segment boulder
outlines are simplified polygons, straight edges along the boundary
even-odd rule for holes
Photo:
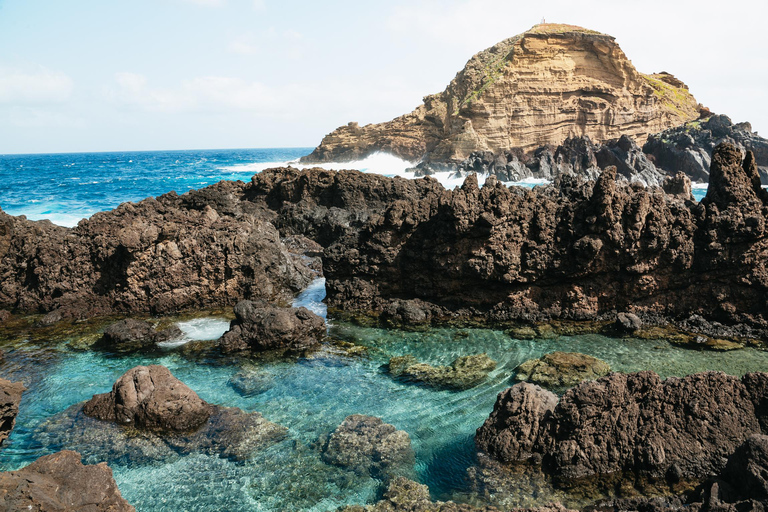
[[[83,411],[86,415],[102,420],[143,429],[174,432],[186,432],[196,430],[207,421],[212,411],[212,407],[183,383],[174,377],[166,367],[157,365],[135,367],[127,372],[116,381],[110,393],[96,395],[84,404]]]
[[[228,380],[228,384],[237,392],[242,396],[247,397],[254,396],[265,392],[272,388],[275,379],[270,375],[256,371],[250,370],[244,370],[235,374]]]
[[[68,511],[99,512],[135,512],[134,508],[122,497],[109,467],[104,463],[93,465],[82,465],[80,453],[67,450],[42,457],[20,470],[0,473],[0,510],[14,511],[31,510],[42,512],[64,512]]]
[[[218,341],[223,352],[228,353],[247,350],[259,351],[283,349],[294,350],[302,350],[318,343],[325,333],[325,324],[322,318],[303,307],[297,308],[282,308],[263,303],[242,300],[234,309],[236,317],[231,323],[230,328]]]
[[[392,376],[406,381],[424,384],[432,387],[445,389],[460,390],[468,389],[481,383],[496,366],[496,362],[485,354],[478,354],[459,357],[448,366],[434,366],[418,362],[412,355],[400,356],[391,358],[388,365],[389,372]]]
[[[706,372],[663,381],[653,371],[628,374],[612,374],[597,380],[584,382],[568,390],[552,409],[541,414],[541,407],[531,409],[525,400],[542,394],[513,388],[500,394],[491,415],[476,433],[477,446],[499,460],[507,462],[526,460],[533,454],[546,472],[562,480],[632,471],[638,474],[656,478],[674,475],[675,479],[701,479],[723,470],[728,456],[751,435],[761,433],[761,419],[765,414],[759,407],[768,400],[768,374],[749,374],[741,379],[718,372]]]
[[[142,321],[128,318],[112,324],[106,328],[101,339],[99,340],[101,344],[107,347],[119,349],[127,349],[151,347],[157,343],[166,341],[182,337],[183,333],[177,326],[173,326],[158,332],[150,322]]]
[[[331,434],[324,446],[322,457],[325,462],[350,469],[361,475],[369,475],[380,478],[385,478],[402,471],[410,470],[414,462],[414,454],[408,434],[376,417],[360,415],[350,415]]]
[[[26,389],[22,383],[18,382],[11,382],[5,379],[0,378],[0,446],[6,438],[7,439],[15,425],[15,421],[19,411],[19,406],[23,391]]]
[[[643,327],[643,322],[638,316],[632,313],[619,312],[613,326],[614,330],[622,334],[631,335]]]
[[[547,387],[557,387],[572,386],[586,380],[593,380],[606,375],[610,372],[610,367],[606,362],[588,355],[571,352],[558,352],[547,354],[538,359],[528,360],[517,367],[516,380],[527,381]]]

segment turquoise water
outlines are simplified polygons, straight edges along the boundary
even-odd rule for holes
[[[500,331],[484,329],[434,329],[423,333],[360,327],[332,320],[331,337],[344,343],[326,343],[316,352],[300,358],[271,360],[223,357],[209,344],[183,345],[130,355],[81,350],[65,340],[51,340],[47,345],[27,343],[5,346],[0,376],[24,382],[28,389],[24,394],[15,430],[0,451],[0,470],[15,469],[63,446],[52,445],[40,427],[69,407],[108,389],[123,372],[138,364],[163,364],[208,402],[255,411],[289,429],[289,438],[241,463],[201,454],[144,462],[108,460],[124,497],[141,511],[333,510],[340,505],[375,501],[380,482],[322,463],[316,442],[333,430],[347,415],[355,413],[378,416],[409,433],[416,453],[415,478],[429,485],[435,498],[448,499],[466,492],[465,470],[474,463],[473,435],[492,409],[497,393],[513,383],[514,368],[523,361],[556,350],[576,351],[599,357],[619,371],[651,369],[664,376],[681,375],[704,370],[721,370],[738,375],[749,371],[768,370],[768,352],[750,349],[721,353],[686,350],[663,342],[585,335],[542,340],[516,340]],[[430,364],[448,364],[459,356],[485,352],[500,364],[480,386],[461,392],[443,391],[395,381],[389,377],[383,367],[393,355],[411,354]],[[227,383],[231,376],[244,369],[268,376],[272,387],[262,393],[244,398]],[[226,327],[226,321],[212,317],[185,324],[188,339],[217,337]],[[318,279],[296,302],[322,312],[323,281]],[[80,451],[87,462],[97,462],[104,448],[83,442],[71,447]],[[349,342],[364,349],[348,352]]]

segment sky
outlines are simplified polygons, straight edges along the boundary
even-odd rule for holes
[[[640,72],[668,71],[684,81],[700,103],[737,121],[751,121],[754,129],[768,135],[768,51],[764,26],[768,8],[766,1],[658,1],[458,0],[323,1],[249,0],[0,0],[0,154],[181,149],[315,147],[326,133],[352,120],[363,124],[386,121],[414,109],[425,95],[440,92],[474,53],[524,31],[541,21],[575,24],[612,35]]]

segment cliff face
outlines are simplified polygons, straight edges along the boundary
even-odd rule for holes
[[[525,33],[506,40],[473,56],[442,93],[425,97],[424,102],[412,112],[388,122],[361,127],[354,123],[339,128],[326,137],[304,162],[345,161],[361,158],[378,151],[386,151],[410,161],[460,162],[476,151],[498,152],[511,148],[529,151],[546,144],[558,145],[570,137],[588,136],[600,142],[626,135],[633,137],[642,145],[648,135],[699,118],[699,106],[684,84],[669,74],[645,75],[638,72],[611,36],[568,25],[541,24]]]

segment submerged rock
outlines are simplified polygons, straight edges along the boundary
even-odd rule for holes
[[[395,377],[408,381],[425,384],[432,387],[459,390],[469,389],[481,383],[496,366],[496,362],[485,354],[478,354],[459,357],[448,366],[434,366],[419,362],[411,355],[395,357],[391,358],[388,365],[389,373]]]
[[[528,360],[517,367],[516,379],[528,381],[548,387],[555,387],[572,386],[586,380],[593,380],[606,375],[610,372],[610,366],[606,362],[588,355],[577,353],[560,351],[547,354],[538,359]]]
[[[700,479],[723,470],[727,457],[751,435],[761,433],[761,425],[768,414],[762,405],[768,402],[768,373],[749,374],[741,379],[716,372],[708,372],[662,381],[653,371],[630,374],[612,374],[595,381],[584,382],[567,391],[552,409],[527,404],[551,404],[541,394],[519,384],[499,395],[493,412],[477,432],[476,441],[479,448],[506,462],[523,461],[535,454],[545,471],[561,479],[571,479],[631,471],[639,475],[658,478],[673,472],[676,478]]]
[[[409,435],[404,431],[400,430],[376,417],[360,415],[350,415],[332,433],[323,447],[323,460],[327,463],[351,469],[357,473],[385,479],[402,471],[410,471],[414,463],[414,455]]]
[[[11,382],[5,379],[0,378],[0,446],[8,438],[15,425],[16,417],[19,411],[19,406],[23,392],[26,389],[22,383],[18,382]]]
[[[72,451],[63,451],[42,457],[20,470],[0,473],[0,510],[12,511],[31,510],[43,512],[85,511],[92,512],[135,512],[134,508],[122,497],[110,469],[104,462],[97,465],[82,465],[80,453]]]
[[[177,432],[194,431],[207,421],[212,411],[212,407],[183,383],[174,377],[166,367],[158,365],[138,366],[128,371],[116,381],[110,393],[96,395],[83,406],[83,412],[87,415],[102,420],[144,429]]]
[[[270,375],[252,370],[243,370],[232,376],[228,381],[229,385],[242,396],[247,397],[254,396],[265,392],[272,388],[274,384],[274,378]]]
[[[297,308],[282,308],[263,303],[257,303],[250,301],[241,301],[234,309],[236,317],[231,323],[230,328],[218,341],[223,352],[228,353],[247,350],[261,351],[281,349],[302,350],[317,344],[325,333],[325,324],[322,318],[303,307]]]
[[[183,333],[177,326],[173,326],[158,332],[151,323],[143,321],[128,318],[112,324],[106,328],[99,342],[106,347],[118,349],[133,349],[151,347],[157,343],[183,337]]]

